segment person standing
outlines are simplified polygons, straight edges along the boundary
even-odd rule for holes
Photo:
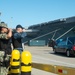
[[[2,63],[3,66],[8,67],[9,65],[9,57],[8,59],[7,55],[10,55],[12,51],[11,46],[11,42],[10,42],[12,35],[12,29],[11,29],[6,26],[8,25],[3,22],[1,22],[0,25],[0,65]]]
[[[24,30],[24,29],[21,25],[17,25],[16,28],[16,30],[13,34],[12,40],[13,48],[15,49],[19,48],[17,49],[20,49],[24,50],[23,40],[26,36],[26,32],[22,30]]]

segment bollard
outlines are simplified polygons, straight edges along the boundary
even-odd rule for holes
[[[13,50],[11,56],[10,64],[11,68],[10,71],[11,69],[10,73],[11,71],[11,75],[20,75],[20,52],[17,50]]]
[[[21,75],[31,75],[31,59],[32,61],[31,53],[28,51],[23,51],[21,55]]]

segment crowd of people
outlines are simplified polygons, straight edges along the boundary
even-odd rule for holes
[[[3,65],[7,67],[9,66],[9,61],[6,61],[7,57],[7,55],[10,55],[12,51],[13,50],[18,48],[22,48],[23,51],[23,46],[22,41],[23,43],[23,38],[27,37],[26,36],[26,33],[24,29],[20,24],[16,26],[15,31],[15,32],[10,28],[8,28],[7,24],[5,22],[1,22],[0,25],[0,54],[1,58],[0,56],[0,62],[4,63],[3,62],[5,63]],[[3,56],[3,57],[2,58],[2,56]],[[9,59],[8,58],[8,60],[9,60]],[[8,65],[7,66],[7,64],[8,64]]]

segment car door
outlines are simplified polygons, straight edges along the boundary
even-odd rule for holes
[[[67,41],[63,41],[62,44],[61,48],[61,52],[64,53],[66,52],[67,45]]]
[[[56,50],[56,52],[59,52],[64,53],[66,50],[67,44],[67,40],[65,38],[64,40],[58,43]]]
[[[62,42],[59,42],[56,48],[56,52],[61,52],[62,50]]]

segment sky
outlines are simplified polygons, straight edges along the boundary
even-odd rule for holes
[[[70,17],[75,16],[75,0],[0,0],[0,10],[1,14],[0,17],[0,21],[5,21],[3,22],[7,23],[8,27],[10,28],[14,28],[17,26],[15,25],[21,24],[23,27],[28,28],[29,26],[38,24],[46,22],[55,20],[57,19]]]

